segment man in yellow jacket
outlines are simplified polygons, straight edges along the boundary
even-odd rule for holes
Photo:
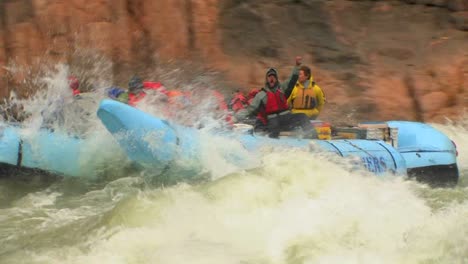
[[[316,119],[320,112],[325,102],[325,97],[323,92],[319,86],[315,83],[311,74],[310,68],[306,66],[301,66],[299,69],[299,75],[298,80],[295,85],[288,99],[288,103],[291,107],[292,113],[303,113],[307,115],[311,119]]]

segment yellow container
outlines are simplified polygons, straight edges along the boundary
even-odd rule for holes
[[[351,127],[338,127],[340,128],[336,128],[335,131],[337,137],[343,139],[365,139],[367,134],[367,130],[365,128]]]
[[[316,122],[311,122],[314,127],[317,134],[318,139],[325,140],[330,140],[331,138],[331,127],[330,123],[326,122],[320,122],[314,121]]]
[[[331,128],[329,127],[318,127],[314,129],[317,131],[318,137],[319,139],[324,140],[330,140],[331,138]]]

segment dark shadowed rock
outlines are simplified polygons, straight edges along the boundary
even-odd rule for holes
[[[447,4],[448,8],[452,11],[468,11],[468,1],[464,0],[448,0]]]
[[[465,31],[468,31],[468,11],[464,11],[462,12],[455,12],[451,14],[451,20],[455,25],[457,29]]]

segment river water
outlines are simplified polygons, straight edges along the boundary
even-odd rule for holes
[[[468,263],[468,126],[466,121],[455,124],[433,124],[457,143],[459,153],[460,181],[455,188],[432,188],[424,184],[391,175],[376,176],[365,171],[352,171],[332,158],[310,153],[293,151],[276,151],[261,157],[263,166],[249,170],[239,170],[224,176],[195,182],[164,186],[153,180],[149,182],[144,172],[125,167],[118,161],[111,165],[119,169],[111,170],[100,176],[92,175],[75,178],[51,177],[35,171],[4,170],[0,182],[0,263],[237,263],[398,263],[402,264],[429,263]],[[211,171],[224,171],[223,165],[213,153]],[[223,144],[213,141],[213,149]]]

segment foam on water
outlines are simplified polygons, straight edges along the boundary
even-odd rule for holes
[[[103,87],[98,87],[91,93],[84,93],[77,97],[73,96],[68,84],[68,77],[71,73],[68,66],[60,64],[50,70],[29,80],[37,90],[31,97],[19,99],[13,92],[7,104],[3,105],[3,109],[13,106],[18,110],[22,118],[19,132],[23,140],[31,144],[33,151],[37,145],[39,131],[45,128],[59,134],[66,134],[70,137],[79,138],[82,146],[78,162],[83,170],[83,177],[95,177],[107,170],[123,169],[129,162],[121,149],[96,116],[99,101],[104,98]],[[11,116],[7,116],[6,122],[10,121]]]
[[[460,122],[452,122],[450,121],[445,124],[431,124],[436,128],[444,133],[456,144],[458,152],[458,157],[457,159],[462,178],[461,181],[468,184],[468,113],[463,116]]]
[[[47,247],[22,255],[31,263],[228,263],[439,263],[462,263],[468,259],[468,195],[464,186],[460,195],[434,207],[430,200],[438,196],[438,190],[410,181],[389,175],[377,177],[365,171],[351,171],[345,166],[336,164],[334,159],[304,152],[287,151],[268,154],[263,158],[261,168],[230,175],[212,182],[193,185],[181,184],[177,186],[139,191],[128,196],[117,203],[106,202],[115,206],[102,225],[79,237],[76,242],[59,248]],[[457,191],[461,189],[446,190],[445,196]]]

